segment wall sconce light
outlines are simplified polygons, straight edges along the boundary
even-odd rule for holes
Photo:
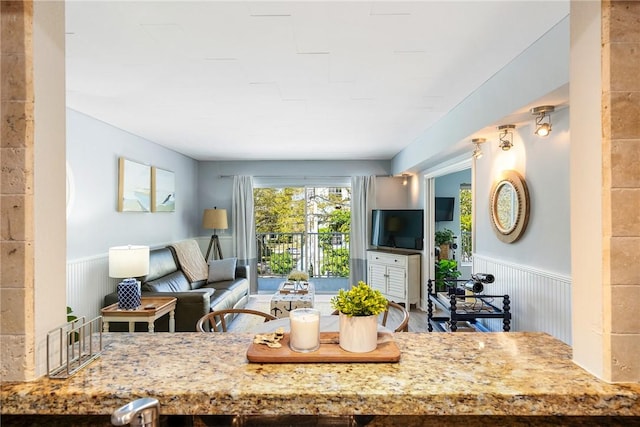
[[[555,110],[554,106],[540,106],[531,109],[531,113],[536,116],[536,129],[534,133],[539,136],[544,137],[548,136],[552,129],[551,124],[551,118],[548,113],[552,112]]]
[[[504,151],[508,151],[513,145],[513,130],[517,127],[511,123],[506,125],[502,125],[498,126],[499,134],[499,147]]]
[[[402,176],[403,180],[402,185],[405,186],[408,184],[408,175],[406,174],[402,174]]]
[[[476,159],[480,159],[483,155],[480,145],[481,144],[486,142],[486,138],[473,138],[471,142],[475,145],[474,152],[473,150],[472,157]]]

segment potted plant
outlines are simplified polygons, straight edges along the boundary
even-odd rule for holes
[[[457,268],[457,260],[442,259],[435,264],[435,274],[436,278],[435,283],[436,291],[439,292],[446,290],[446,283],[447,279],[456,279],[462,274]]]
[[[440,259],[448,259],[448,252],[451,244],[453,243],[454,233],[451,229],[445,228],[446,229],[435,231],[435,246],[440,247]]]
[[[289,273],[288,277],[288,281],[295,282],[294,289],[294,290],[299,291],[303,289],[302,281],[303,282],[307,282],[310,276],[306,273],[298,270],[293,270]]]
[[[352,352],[367,352],[375,350],[377,346],[377,316],[387,309],[388,302],[381,292],[370,287],[365,283],[361,281],[357,285],[348,290],[341,289],[338,294],[331,299],[331,306],[339,312],[340,319],[339,336],[339,346],[345,350]]]
[[[66,308],[67,316],[67,322],[71,324],[72,324],[72,328],[76,326],[74,323],[78,320],[78,318],[73,312],[73,311],[71,307],[67,306]],[[79,340],[79,332],[75,332],[71,335],[69,335],[69,344],[73,344]]]
[[[289,273],[288,278],[288,280],[293,281],[299,282],[300,281],[308,281],[309,277],[310,276],[306,273],[298,270],[293,270]]]

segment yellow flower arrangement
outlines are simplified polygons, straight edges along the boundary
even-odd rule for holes
[[[288,280],[293,281],[308,281],[309,277],[307,273],[301,271],[295,270],[294,270],[290,272],[288,276]]]
[[[364,316],[377,315],[383,312],[387,309],[388,302],[381,292],[370,287],[364,282],[360,281],[357,286],[353,287],[349,290],[340,289],[338,295],[331,298],[331,306],[335,309],[348,316]]]

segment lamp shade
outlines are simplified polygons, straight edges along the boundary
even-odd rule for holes
[[[205,209],[204,212],[202,224],[202,227],[208,229],[219,229],[223,230],[228,228],[227,215],[226,209]]]
[[[139,246],[129,245],[127,246],[119,246],[109,248],[109,276],[113,278],[130,278],[142,276],[148,274],[149,270],[149,246]]]

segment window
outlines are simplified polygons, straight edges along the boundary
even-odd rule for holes
[[[349,272],[350,187],[313,187],[274,187],[254,189],[254,201],[258,262],[259,290],[262,290],[260,278],[282,278],[287,276],[291,270],[305,271],[313,278],[348,278]]]
[[[459,196],[460,224],[461,240],[460,238],[461,254],[460,261],[464,263],[470,263],[472,260],[472,203],[472,195],[471,184],[460,184]]]

